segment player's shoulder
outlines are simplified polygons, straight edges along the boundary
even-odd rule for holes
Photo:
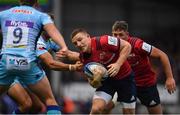
[[[103,35],[99,36],[100,38],[101,39],[108,39],[106,40],[111,39],[117,39],[117,38],[110,35]]]
[[[4,14],[8,14],[6,13],[9,12],[13,9],[16,7],[14,7],[0,11],[0,15]]]
[[[100,41],[99,39],[100,44],[103,49],[105,48],[105,49],[109,47],[115,47],[119,46],[119,42],[120,43],[118,38],[108,35],[103,35],[101,36],[100,37]]]
[[[100,40],[103,41],[108,41],[106,42],[111,41],[118,41],[118,38],[108,35],[102,35],[101,37],[100,35]]]
[[[36,11],[40,16],[44,18],[45,17],[51,18],[50,17],[46,12],[42,12],[38,10],[36,10]]]
[[[130,36],[132,37],[129,36],[128,42],[133,46],[135,46],[144,42],[141,38],[137,37]]]
[[[130,36],[129,39],[130,37],[130,41],[144,41],[142,39],[138,37]]]

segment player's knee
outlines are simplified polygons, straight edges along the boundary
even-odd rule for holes
[[[21,106],[22,110],[27,112],[28,111],[32,108],[32,103],[31,99],[27,99],[26,102],[25,100]]]
[[[104,114],[110,114],[112,110],[115,106],[113,102],[111,102],[113,101],[109,102],[106,106],[103,111]]]
[[[163,112],[162,111],[161,104],[159,104],[151,107],[147,107],[148,109],[149,114],[162,114]]]
[[[91,114],[99,114],[103,112],[104,108],[102,107],[93,106],[91,110]]]
[[[55,99],[56,98],[47,98],[46,101],[46,105],[57,105],[57,103]]]
[[[135,109],[133,108],[123,108],[123,114],[135,114]]]

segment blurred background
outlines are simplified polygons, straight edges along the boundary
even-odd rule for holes
[[[167,114],[171,114],[180,113],[180,84],[179,86],[180,78],[180,21],[180,9],[178,1],[170,0],[39,0],[40,5],[39,10],[46,12],[52,12],[55,16],[55,23],[58,28],[64,37],[65,41],[70,49],[76,51],[76,49],[71,43],[70,39],[70,35],[73,29],[81,27],[85,28],[89,31],[92,36],[107,34],[111,35],[111,27],[113,23],[117,20],[126,20],[129,24],[129,31],[132,36],[140,37],[145,41],[152,45],[157,47],[167,53],[171,62],[174,76],[177,84],[177,90],[173,95],[168,94],[164,86],[165,80],[165,76],[163,72],[162,67],[159,60],[151,60],[154,70],[157,74],[158,86],[160,97],[162,102],[163,112]],[[91,106],[91,100],[95,89],[92,88],[82,76],[82,74],[78,72],[64,72],[52,71],[45,68],[49,79],[51,83],[52,88],[57,101],[63,108],[63,113],[88,114],[90,110]],[[16,104],[5,94],[1,96],[0,105],[0,113],[11,113],[16,106]],[[18,0],[0,0],[0,11],[16,5],[18,5]],[[148,113],[144,106],[137,102],[137,109],[136,113],[143,114]],[[113,111],[113,113],[121,113],[121,105],[118,105]],[[66,60],[64,60],[68,63],[72,63]]]

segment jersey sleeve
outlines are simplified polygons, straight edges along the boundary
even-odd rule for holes
[[[134,48],[140,55],[150,55],[152,49],[152,45],[151,45],[147,43],[142,40],[138,39],[135,43]]]
[[[106,35],[105,36],[101,36],[100,40],[101,48],[106,51],[115,52],[119,51],[120,45],[120,40],[118,38]]]
[[[47,52],[48,52],[46,43],[44,43],[42,39],[44,38],[40,37],[37,43],[36,49],[36,53],[37,57],[38,57],[43,54]]]
[[[49,23],[54,23],[51,18],[48,14],[43,13],[41,16],[41,21],[43,25],[45,25]]]

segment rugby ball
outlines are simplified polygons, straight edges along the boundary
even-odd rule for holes
[[[101,64],[96,62],[90,62],[86,64],[83,69],[84,74],[88,76],[90,78],[94,77],[93,76],[93,71],[94,69],[98,69],[99,65],[100,66],[103,68],[104,72],[104,74],[102,78],[102,81],[106,79],[108,76],[107,70],[104,66],[104,65]]]

